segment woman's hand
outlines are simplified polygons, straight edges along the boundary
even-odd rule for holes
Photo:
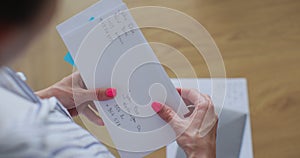
[[[170,124],[174,130],[177,136],[177,142],[179,145],[185,152],[188,158],[196,157],[203,158],[216,158],[216,137],[217,125],[218,119],[215,113],[213,104],[209,96],[201,94],[197,90],[189,89],[178,89],[183,99],[188,106],[191,111],[188,116],[183,119],[178,116],[169,106],[154,102],[151,107],[156,111],[161,118]]]
[[[112,88],[101,88],[94,90],[87,90],[85,85],[79,73],[80,72],[75,72],[57,83],[46,89],[36,92],[37,95],[41,98],[45,98],[56,97],[65,107],[69,112],[71,116],[76,116],[81,113],[87,117],[91,121],[98,125],[104,125],[103,121],[93,110],[97,110],[96,109],[92,101],[97,100],[102,101],[111,99],[116,96],[116,89]]]

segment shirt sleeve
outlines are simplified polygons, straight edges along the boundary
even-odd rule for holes
[[[22,107],[18,105],[6,105],[0,104],[0,157],[11,158],[17,158],[28,157],[32,158],[55,157],[62,157],[66,158],[83,157],[112,158],[114,157],[104,145],[100,142],[90,133],[82,128],[66,115],[57,104],[54,99],[47,99],[42,101],[42,105],[38,106],[35,104],[23,104]]]

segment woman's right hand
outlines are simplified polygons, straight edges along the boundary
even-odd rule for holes
[[[156,111],[161,118],[170,124],[170,125],[174,130],[177,136],[177,142],[180,147],[184,150],[188,158],[216,158],[216,137],[218,117],[217,116],[214,109],[214,106],[209,96],[200,93],[196,90],[192,89],[178,89],[178,90],[186,104],[191,111],[185,118],[180,118],[169,106],[154,102],[151,107]]]

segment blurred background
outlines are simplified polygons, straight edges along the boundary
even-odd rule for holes
[[[300,135],[300,0],[191,0],[180,1],[170,0],[124,0],[129,8],[148,5],[169,7],[183,12],[194,18],[206,28],[215,40],[222,54],[226,68],[227,77],[246,77],[248,82],[253,139],[254,157],[259,158],[270,157],[274,158],[291,157],[300,157]],[[59,0],[58,10],[52,22],[32,44],[24,54],[12,64],[13,68],[26,74],[28,79],[28,84],[35,90],[45,88],[60,80],[64,77],[72,73],[72,67],[62,59],[67,51],[55,28],[56,25],[96,2],[98,0]],[[206,64],[191,43],[174,33],[157,29],[142,29],[146,37],[150,42],[159,42],[171,45],[183,53],[193,66],[199,78],[210,77]],[[183,73],[183,77],[192,77],[184,73],[184,68],[177,67]],[[180,59],[174,59],[159,57],[160,59],[176,61]],[[171,77],[175,77],[171,70],[166,69]]]

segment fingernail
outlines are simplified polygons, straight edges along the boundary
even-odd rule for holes
[[[176,88],[176,89],[181,96],[181,88]]]
[[[98,121],[100,122],[97,122],[99,126],[104,126],[104,123],[102,121]]]
[[[158,112],[162,109],[162,104],[161,104],[157,102],[153,102],[151,106],[153,110],[157,113]]]
[[[100,122],[101,126],[105,126],[105,123],[102,121]]]
[[[105,93],[107,97],[115,97],[117,93],[115,88],[108,88]]]

